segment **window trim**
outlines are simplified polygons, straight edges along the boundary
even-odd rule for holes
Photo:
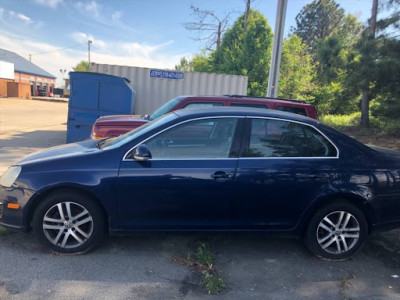
[[[134,149],[140,145],[146,142],[150,139],[168,130],[185,123],[193,121],[202,120],[221,118],[233,118],[242,119],[247,118],[244,116],[211,116],[207,117],[202,117],[186,120],[172,125],[160,131],[141,141],[127,151],[124,155],[122,161],[136,161],[135,159],[131,158],[132,159],[126,158],[129,153]],[[238,160],[239,156],[238,158],[232,158],[226,157],[228,158],[193,158],[171,159],[167,158],[161,159],[154,158],[156,159],[151,158],[147,161],[164,161],[169,160],[167,161],[180,160]],[[238,120],[236,128],[238,128],[239,122],[239,120]],[[232,143],[231,148],[233,144],[234,143]],[[235,139],[235,134],[234,137]]]
[[[295,123],[307,126],[312,128],[322,135],[325,139],[326,139],[335,147],[337,154],[336,156],[326,156],[296,157],[288,157],[290,156],[284,157],[241,157],[239,154],[239,159],[248,159],[252,160],[257,159],[339,159],[340,157],[340,152],[338,147],[327,136],[317,128],[314,126],[310,124],[298,121],[279,118],[269,117],[250,116],[246,116],[246,119],[264,119],[282,121]],[[246,138],[249,138],[251,133],[248,127],[250,126],[245,126],[245,131],[247,128],[246,136],[247,134]],[[249,143],[243,142],[242,143],[243,146],[248,148],[249,147]],[[243,147],[240,151],[240,155],[242,153]]]

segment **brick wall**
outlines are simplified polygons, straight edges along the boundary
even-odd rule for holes
[[[14,97],[30,99],[31,97],[31,88],[30,84],[23,83],[9,82],[7,84],[7,96],[10,97]]]
[[[1,79],[0,77],[0,96],[7,96],[7,83],[9,82],[13,82],[13,80],[7,79]]]

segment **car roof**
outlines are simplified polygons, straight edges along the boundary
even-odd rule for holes
[[[270,109],[257,108],[247,107],[223,107],[215,106],[217,107],[197,108],[189,108],[177,110],[173,112],[180,117],[187,118],[191,118],[211,116],[246,116],[263,117],[280,118],[295,121],[308,123],[313,124],[319,123],[319,121],[308,117],[288,112],[279,111]]]
[[[278,98],[272,98],[262,97],[250,96],[234,95],[212,96],[197,96],[192,95],[188,96],[182,96],[182,99],[186,100],[195,99],[193,100],[214,101],[226,101],[228,100],[233,102],[244,103],[273,103],[285,105],[302,107],[313,106],[312,104],[306,102],[301,100],[297,100]]]

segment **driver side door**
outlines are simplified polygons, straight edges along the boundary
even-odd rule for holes
[[[118,181],[118,210],[120,225],[125,229],[180,230],[184,229],[193,230],[224,229],[230,225],[230,208],[233,186],[237,168],[240,131],[244,119],[233,117],[215,117],[187,121],[174,126],[142,142],[147,145],[152,157],[146,161],[137,161],[132,158],[122,160]]]

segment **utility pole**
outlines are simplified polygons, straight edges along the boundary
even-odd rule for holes
[[[369,128],[369,100],[370,102],[369,88],[367,84],[369,85],[369,81],[364,88],[362,92],[361,109],[361,127],[365,128]],[[371,18],[369,22],[369,29],[368,27],[369,34],[367,38],[372,40],[375,39],[376,25],[377,16],[378,0],[373,0],[372,12],[371,13]]]
[[[267,95],[267,97],[271,97],[276,98],[277,96],[279,76],[281,56],[282,50],[283,40],[284,28],[287,6],[287,0],[278,0],[278,5],[277,9],[275,26],[274,31],[274,37],[269,76]]]
[[[89,69],[90,67],[90,45],[92,44],[92,40],[88,40],[88,59]]]
[[[251,0],[246,0],[246,4],[245,19],[244,30],[248,29],[247,28],[247,26],[250,10]]]

